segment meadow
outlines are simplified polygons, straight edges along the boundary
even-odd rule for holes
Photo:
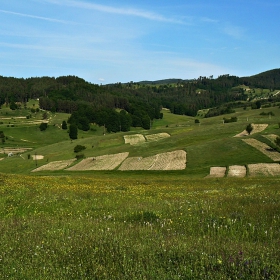
[[[22,118],[30,113],[29,108],[13,111],[3,107],[0,112],[0,128],[8,138],[1,148],[31,148],[25,152],[8,158],[6,154],[0,154],[0,273],[0,279],[279,279],[280,271],[280,176],[233,178],[206,178],[211,167],[239,165],[245,166],[257,163],[278,163],[245,142],[242,137],[233,137],[244,130],[249,122],[268,125],[265,130],[247,137],[269,144],[269,135],[280,135],[279,123],[280,111],[277,106],[256,110],[240,108],[225,117],[237,116],[238,122],[223,124],[223,115],[207,119],[200,118],[200,123],[195,123],[195,118],[170,114],[167,110],[163,110],[164,118],[153,122],[151,130],[147,131],[136,128],[126,133],[114,133],[103,135],[103,128],[92,125],[92,129],[86,132],[79,131],[77,140],[71,141],[66,131],[61,129],[61,122],[67,119],[69,115],[48,112],[48,129],[40,132],[38,125],[42,120],[42,112],[32,113],[31,118]],[[76,155],[73,148],[77,145],[83,145],[87,148],[83,151],[85,158],[128,152],[131,157],[148,157],[177,150],[186,151],[187,161],[185,170],[167,171],[74,171],[63,170],[31,172],[36,168],[54,161],[73,160]],[[139,133],[148,138],[159,133],[165,133],[171,136],[155,141],[147,141],[140,145],[125,144],[125,135],[132,136]],[[43,160],[31,160],[33,155],[44,155]],[[27,105],[36,108],[36,100]],[[273,116],[259,113],[273,111]]]
[[[280,229],[280,198],[279,179],[272,178],[244,179],[191,179],[181,178],[176,175],[160,176],[156,173],[144,177],[134,173],[122,178],[68,176],[56,176],[40,177],[21,175],[0,175],[1,184],[0,189],[1,240],[0,247],[0,279],[7,279],[279,279],[280,271]]]

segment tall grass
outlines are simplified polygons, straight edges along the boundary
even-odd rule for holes
[[[0,231],[1,235],[0,252],[0,279],[7,279],[278,279],[280,272],[279,258],[280,230],[280,198],[279,179],[186,179],[171,176],[169,181],[155,177],[128,176],[120,178],[60,177],[37,177],[0,175]]]

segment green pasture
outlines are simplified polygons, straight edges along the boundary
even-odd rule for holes
[[[7,173],[28,173],[37,167],[52,161],[62,160],[75,158],[74,147],[80,144],[87,148],[82,152],[85,157],[93,157],[102,155],[129,152],[129,156],[144,157],[181,149],[187,151],[187,168],[179,173],[197,177],[205,177],[212,166],[246,165],[252,163],[268,163],[273,161],[254,148],[243,142],[241,138],[233,137],[238,133],[242,132],[249,123],[269,124],[263,132],[249,136],[257,139],[260,135],[271,134],[280,135],[279,123],[280,119],[280,107],[273,106],[268,108],[254,110],[250,109],[236,108],[235,113],[209,118],[200,118],[200,123],[195,123],[195,118],[172,114],[167,110],[163,110],[163,120],[154,120],[150,131],[137,128],[125,133],[107,133],[103,135],[104,128],[92,125],[88,132],[78,131],[78,139],[70,141],[67,130],[61,130],[61,123],[69,118],[68,114],[47,112],[48,118],[48,127],[46,131],[40,131],[39,124],[44,121],[42,117],[44,112],[40,111],[33,115],[31,119],[11,117],[14,125],[7,125],[7,119],[1,119],[4,123],[0,124],[0,128],[7,138],[6,142],[0,146],[2,150],[6,147],[23,147],[32,149],[19,155],[9,158],[5,154],[0,154],[0,158],[4,158],[0,163],[0,171]],[[140,145],[134,146],[124,143],[124,136],[137,133],[143,135],[160,133],[167,132],[171,137],[154,142],[146,142]],[[237,116],[237,122],[231,123],[224,123],[223,118],[229,119]],[[44,155],[42,160],[33,161],[31,155]],[[61,174],[68,174],[64,170],[50,173]],[[13,110],[5,109],[10,114],[14,114]],[[94,174],[99,172],[91,172]]]
[[[194,179],[176,174],[161,174],[157,172],[144,175],[135,173],[125,174],[122,178],[109,176],[104,173],[94,176],[33,176],[0,174],[0,223],[1,231],[0,254],[0,279],[161,279],[278,279],[280,272],[279,260],[280,224],[280,198],[279,179],[274,178],[242,179]]]
[[[61,129],[61,122],[68,119],[69,115],[48,112],[49,125],[46,131],[40,131],[39,126],[43,112],[32,114],[31,120],[37,120],[38,124],[27,123],[30,119],[23,118],[31,109],[21,109],[22,115],[6,108],[0,110],[0,129],[8,139],[0,145],[0,152],[7,147],[32,149],[12,157],[0,154],[0,185],[0,279],[178,279],[279,279],[280,271],[279,261],[280,227],[280,177],[212,178],[205,178],[212,166],[246,165],[252,163],[272,163],[271,159],[247,144],[235,135],[243,131],[248,123],[269,124],[265,131],[247,136],[269,144],[263,135],[270,134],[280,135],[280,108],[274,106],[257,110],[238,108],[235,113],[211,118],[200,118],[200,123],[195,123],[195,118],[170,114],[167,110],[163,110],[164,119],[154,121],[150,131],[137,128],[125,133],[103,133],[104,128],[92,125],[88,132],[78,131],[78,140],[70,140],[67,131]],[[31,173],[33,169],[52,161],[72,159],[76,156],[74,148],[77,144],[87,147],[81,152],[87,157],[126,152],[131,156],[145,157],[181,149],[187,152],[187,165],[185,170],[175,171],[66,171],[62,170]],[[149,135],[163,132],[168,133],[170,137],[153,142],[148,142],[135,146],[124,143],[124,135],[137,134]],[[230,118],[237,117],[237,123],[223,123],[223,118]],[[44,159],[32,160],[32,155],[43,155]],[[259,115],[273,111],[273,115]]]

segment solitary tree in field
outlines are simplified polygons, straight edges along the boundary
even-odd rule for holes
[[[246,126],[246,130],[248,133],[250,135],[253,129],[253,127],[251,123]]]

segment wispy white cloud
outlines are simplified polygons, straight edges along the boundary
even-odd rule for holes
[[[238,26],[234,26],[229,24],[224,27],[222,31],[223,31],[223,33],[227,34],[227,35],[236,39],[240,39],[244,36],[245,30],[242,28]]]
[[[52,18],[44,17],[33,15],[21,13],[5,10],[0,10],[1,13],[9,14],[17,16],[26,17],[36,19],[52,22],[67,24],[77,24],[76,22],[61,20]]]
[[[111,6],[103,5],[92,3],[85,2],[72,0],[63,0],[59,1],[55,0],[45,0],[46,2],[59,5],[75,7],[76,8],[80,8],[89,10],[89,9],[106,13],[116,14],[130,16],[134,16],[154,21],[166,22],[180,24],[185,24],[185,22],[181,20],[175,18],[163,16],[163,15],[153,12],[150,11],[131,8],[120,8]]]
[[[218,23],[219,21],[219,20],[206,17],[202,17],[201,20],[202,21],[208,23]]]

